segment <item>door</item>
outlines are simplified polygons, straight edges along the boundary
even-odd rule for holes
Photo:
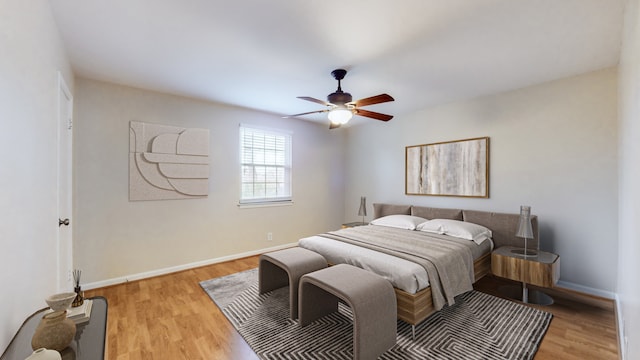
[[[72,142],[73,124],[72,120],[73,102],[73,98],[61,73],[58,71],[58,177],[58,194],[57,198],[58,204],[58,240],[57,238],[58,252],[57,262],[58,268],[58,291],[73,291],[73,284],[71,276],[73,266],[72,217]]]

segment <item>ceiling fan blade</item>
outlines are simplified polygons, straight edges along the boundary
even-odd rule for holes
[[[290,115],[283,116],[283,118],[288,118],[311,114],[328,112],[330,110],[325,109],[325,110],[312,111],[310,112],[301,113]]]
[[[335,129],[341,127],[341,124],[335,124],[332,122],[330,122],[329,125],[329,129]]]
[[[387,102],[394,101],[394,98],[387,94],[382,94],[374,96],[354,101],[348,104],[353,104],[357,107],[365,106],[370,105]]]
[[[313,102],[327,106],[330,106],[333,105],[325,101],[317,99],[310,97],[300,96],[296,98]]]
[[[390,120],[394,117],[391,115],[384,114],[361,109],[355,109],[355,114],[358,115],[375,119],[383,121],[388,121]]]

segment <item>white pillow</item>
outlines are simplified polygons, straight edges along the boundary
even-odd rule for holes
[[[411,230],[415,230],[417,225],[427,221],[427,219],[415,216],[407,215],[389,215],[387,216],[381,217],[371,221],[370,224],[373,225],[383,226]]]
[[[420,224],[416,228],[416,230],[441,234],[443,234],[455,237],[474,241],[478,245],[482,243],[483,241],[492,237],[492,231],[485,227],[477,224],[462,221],[445,219],[433,219]]]

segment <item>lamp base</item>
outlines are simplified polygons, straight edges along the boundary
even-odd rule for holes
[[[531,290],[525,287],[524,292],[522,287],[514,285],[506,285],[500,286],[498,288],[499,293],[511,299],[520,301],[524,303],[541,305],[545,306],[552,305],[554,302],[553,298],[546,294],[540,291],[536,290]],[[523,300],[523,295],[527,298]]]
[[[523,248],[518,248],[520,249],[515,249],[511,250],[511,253],[519,255],[525,257],[534,257],[538,256],[538,252],[534,250],[525,249]]]

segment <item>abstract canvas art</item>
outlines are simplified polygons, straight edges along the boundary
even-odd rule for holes
[[[129,175],[129,201],[202,198],[208,196],[209,172],[209,130],[178,127],[131,121],[130,126]]]
[[[406,146],[405,159],[406,170],[405,175],[405,195],[428,195],[489,198],[489,137],[477,138],[411,146]]]

